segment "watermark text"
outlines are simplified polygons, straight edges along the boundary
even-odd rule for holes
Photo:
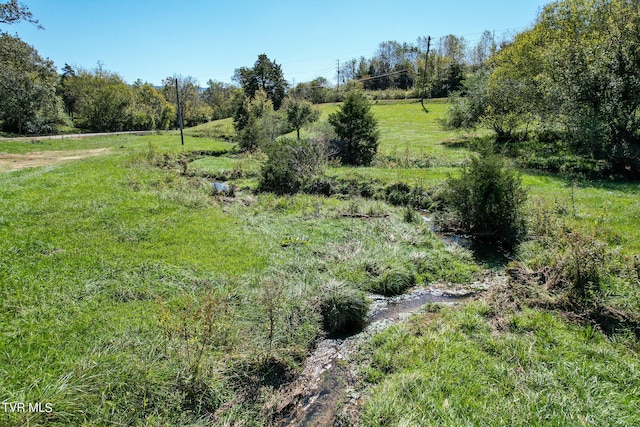
[[[0,411],[7,413],[18,413],[22,412],[37,413],[53,413],[53,404],[48,402],[0,402]]]

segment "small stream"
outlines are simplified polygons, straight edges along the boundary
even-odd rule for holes
[[[429,303],[459,304],[474,294],[475,290],[489,288],[490,284],[507,279],[499,273],[474,283],[459,291],[444,291],[433,288],[418,288],[409,293],[391,298],[378,295],[370,295],[372,302],[364,330],[354,335],[331,336],[319,343],[314,353],[307,358],[302,372],[296,381],[280,392],[283,403],[278,412],[282,417],[277,425],[284,427],[303,426],[329,426],[338,424],[336,409],[341,403],[350,402],[352,407],[357,398],[349,395],[349,390],[353,390],[356,380],[349,362],[349,357],[360,339],[369,334],[383,330],[389,326],[401,321]],[[492,269],[500,269],[510,261],[509,254],[497,247],[476,241],[469,237],[438,231],[430,218],[423,215],[423,219],[429,224],[431,230],[447,245],[461,246],[470,250],[477,261]]]
[[[284,426],[328,426],[335,424],[335,410],[339,402],[347,397],[344,392],[355,384],[355,378],[348,363],[349,356],[356,346],[358,340],[366,334],[380,331],[406,318],[428,303],[438,303],[457,304],[469,297],[471,292],[453,295],[427,288],[418,288],[410,293],[390,298],[379,295],[369,295],[373,301],[364,330],[351,336],[331,337],[321,341],[313,354],[307,359],[301,375],[286,391],[288,404],[282,411],[288,414],[279,425]]]
[[[450,232],[446,232],[439,230],[434,223],[433,219],[423,213],[422,217],[427,223],[431,231],[435,233],[445,245],[454,246],[459,246],[470,250],[475,260],[480,263],[490,268],[502,268],[511,261],[511,256],[508,251],[489,243],[476,240],[469,236],[461,235]]]

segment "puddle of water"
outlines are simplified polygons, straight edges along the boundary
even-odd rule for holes
[[[225,193],[230,191],[230,187],[227,182],[214,181],[210,183],[212,190],[219,193]]]

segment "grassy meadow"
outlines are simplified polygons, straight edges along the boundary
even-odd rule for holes
[[[51,404],[52,412],[0,412],[0,425],[98,425],[269,425],[275,418],[274,392],[293,379],[317,341],[325,335],[337,300],[368,306],[367,294],[387,289],[389,277],[407,278],[405,287],[435,283],[464,286],[488,273],[468,250],[444,245],[421,218],[375,197],[295,195],[285,196],[256,192],[262,156],[235,153],[231,123],[228,119],[188,129],[183,147],[176,132],[77,139],[0,142],[0,153],[27,156],[36,152],[106,149],[101,155],[0,173],[0,401]],[[637,339],[624,330],[607,334],[592,324],[555,309],[528,286],[526,296],[515,286],[491,291],[458,308],[427,307],[422,312],[363,343],[357,361],[363,400],[355,425],[640,425],[640,366]],[[620,260],[630,259],[640,251],[640,186],[635,183],[580,181],[522,170],[523,183],[528,190],[531,221],[539,225],[550,215],[555,226],[576,229],[603,242],[615,256],[605,295],[613,308],[640,313],[640,285]],[[401,182],[435,191],[472,153],[465,144],[473,135],[440,130],[439,120],[448,106],[440,99],[428,104],[426,114],[418,102],[378,103],[372,107],[380,122],[381,144],[374,166],[364,168],[330,166],[326,174],[384,187]],[[533,267],[544,260],[544,248],[534,242],[517,252],[517,260]],[[230,181],[234,196],[213,192],[211,180]],[[336,105],[321,105],[323,122]]]

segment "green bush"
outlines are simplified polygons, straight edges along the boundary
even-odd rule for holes
[[[320,313],[323,319],[323,324],[325,331],[329,333],[344,332],[351,332],[359,330],[364,326],[365,320],[369,307],[369,302],[364,293],[349,287],[337,281],[330,281],[324,288],[320,303]]]
[[[323,147],[306,140],[283,138],[269,145],[265,151],[268,157],[261,169],[260,189],[267,191],[272,191],[279,194],[291,194],[300,190],[304,184],[309,182],[316,176],[320,174],[324,167],[324,154]]]
[[[443,203],[449,215],[444,221],[446,226],[460,232],[473,235],[478,238],[499,243],[511,248],[523,238],[525,233],[525,219],[523,210],[527,195],[521,185],[521,181],[513,169],[508,168],[503,159],[494,153],[480,157],[473,157],[469,166],[464,166],[460,178],[448,178],[443,196]]]

